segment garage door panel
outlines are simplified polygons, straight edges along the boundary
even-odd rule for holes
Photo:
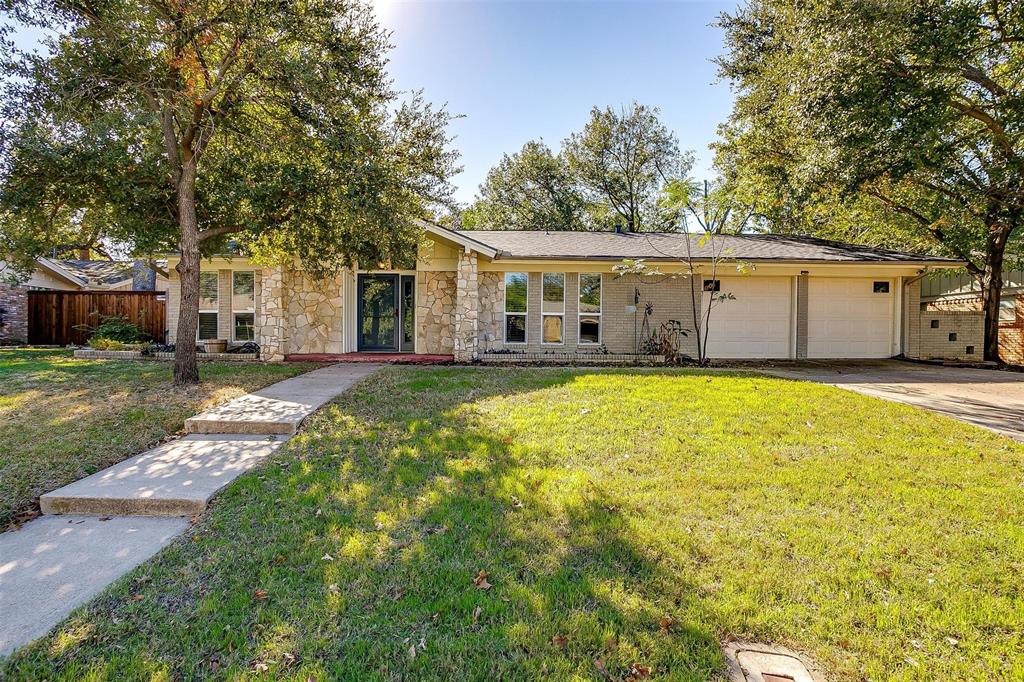
[[[717,302],[712,310],[708,338],[708,355],[713,358],[787,358],[790,354],[791,312],[791,279],[787,277],[750,277],[720,278],[721,293],[734,295],[734,299]],[[710,299],[706,295],[705,304]]]
[[[894,285],[892,281],[869,278],[810,278],[808,285],[808,357],[841,359],[870,358],[883,358],[892,356],[893,310]],[[873,284],[877,281],[889,281],[889,293],[875,293]]]

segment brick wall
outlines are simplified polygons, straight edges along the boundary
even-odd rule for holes
[[[999,359],[1011,365],[1024,365],[1024,296],[1015,296],[1014,318],[999,322]],[[927,310],[922,312],[930,325],[935,313],[939,312],[954,313],[979,317],[983,322],[984,314],[980,298],[953,298],[929,302]],[[982,346],[985,334],[984,327],[982,327],[975,352],[979,360],[984,353]]]
[[[649,302],[654,307],[649,322],[650,331],[656,332],[661,324],[673,319],[680,321],[687,330],[692,326],[692,307],[688,279],[682,277],[646,284],[634,276],[620,277],[605,272],[602,276],[601,336],[603,345],[612,353],[633,353],[635,343],[642,343],[641,331],[645,306]],[[508,345],[509,349],[533,352],[586,352],[595,350],[598,346],[578,343],[579,272],[565,272],[565,297],[563,325],[563,344],[542,344],[542,290],[543,272],[528,272],[527,344]],[[504,348],[504,295],[499,292],[503,290],[504,273],[482,273],[481,285],[499,294],[481,296],[481,319],[489,322],[481,325],[482,349],[497,350]],[[695,357],[697,352],[695,335],[683,339],[683,352]],[[633,306],[635,289],[641,292],[636,316],[627,309]],[[636,339],[634,339],[634,319],[636,323]]]
[[[27,301],[27,288],[0,283],[0,345],[8,345],[26,343],[28,336]]]
[[[909,284],[906,291],[907,319],[905,354],[909,357],[921,359],[983,360],[984,317],[982,312],[969,306],[959,309],[952,309],[947,304],[939,307],[927,304],[922,305],[920,299],[920,280]]]

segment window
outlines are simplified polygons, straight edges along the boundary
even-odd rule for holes
[[[965,354],[972,355],[975,351],[975,347],[972,345],[968,345],[965,349]]]
[[[579,305],[578,338],[580,344],[599,344],[601,340],[601,316],[602,308],[601,273],[579,273]]]
[[[948,334],[948,339],[950,342],[957,341],[958,336],[956,332],[952,332]]]
[[[245,342],[254,340],[254,273],[250,271],[237,271],[232,273],[232,302],[233,324],[233,337],[235,341]]]
[[[703,280],[703,290],[706,292],[720,292],[720,280],[716,279],[712,280]]]
[[[889,293],[890,289],[889,288],[890,283],[887,281],[874,281],[873,284],[873,293]]]
[[[198,340],[218,339],[219,318],[218,313],[219,297],[218,284],[219,280],[217,272],[201,272],[199,288],[199,320],[197,334]]]
[[[523,344],[527,342],[527,318],[528,278],[526,273],[516,272],[507,272],[505,276],[505,343]]]
[[[564,283],[565,277],[564,273],[544,273],[542,283],[542,344],[561,344],[563,340],[564,316]]]
[[[939,327],[939,320],[935,319],[934,319],[930,321],[930,328],[934,329],[938,329]]]
[[[999,302],[999,320],[1005,322],[1014,322],[1016,319],[1016,301],[1015,297],[1002,297]]]

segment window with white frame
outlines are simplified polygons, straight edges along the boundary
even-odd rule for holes
[[[200,272],[199,295],[199,315],[197,336],[198,340],[218,339],[218,313],[219,309],[218,272]]]
[[[601,273],[579,273],[579,292],[578,338],[580,344],[601,344],[601,318],[602,308]]]
[[[542,286],[542,344],[559,344],[563,343],[565,299],[565,273],[543,273]]]
[[[517,272],[506,272],[505,277],[504,330],[504,339],[506,344],[525,344],[527,340],[527,313],[528,291],[528,278],[527,273]]]
[[[1003,322],[1012,322],[1016,320],[1016,296],[1005,296],[1000,298],[999,305],[999,320]]]
[[[232,275],[232,298],[233,336],[234,340],[239,342],[254,341],[254,322],[255,312],[254,289],[254,271],[234,271]]]

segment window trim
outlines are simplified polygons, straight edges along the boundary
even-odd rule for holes
[[[1016,294],[1009,296],[1001,296],[999,302],[999,312],[998,317],[999,323],[1009,326],[1015,325],[1017,320],[1016,303]],[[1003,310],[1010,312],[1010,316],[1003,318]],[[1005,302],[1009,305],[1004,305]]]
[[[504,345],[524,346],[528,344],[529,340],[529,317],[528,313],[529,307],[529,293],[530,289],[529,278],[529,273],[521,271],[504,271],[503,281],[504,285],[502,289],[503,297],[502,305],[503,311],[503,316],[502,337]],[[523,275],[526,286],[526,310],[522,312],[509,312],[507,309],[507,299],[508,277],[511,274],[519,274]],[[507,337],[508,325],[508,316],[520,316],[524,318],[524,341],[509,341]]]
[[[219,271],[200,271],[200,285],[199,290],[201,295],[202,289],[202,279],[203,275],[213,275],[216,280],[216,297],[214,307],[205,307],[199,306],[198,314],[212,314],[216,316],[216,321],[215,326],[217,331],[211,339],[204,339],[200,337],[200,327],[197,316],[196,339],[197,343],[210,340],[218,340],[220,336],[219,334],[220,292],[220,278]],[[199,300],[201,305],[204,298],[200,295]]]
[[[231,338],[232,342],[239,343],[256,342],[255,307],[255,270],[232,270],[231,275]],[[253,304],[251,308],[235,308],[234,292],[235,288],[235,277],[239,274],[252,274],[253,289],[252,296]],[[253,339],[239,339],[237,336],[237,314],[253,314]]]
[[[566,273],[554,271],[552,272],[541,272],[541,346],[565,346],[566,331],[565,326],[566,293],[565,289]],[[544,283],[545,275],[558,275],[560,274],[562,278],[562,308],[561,312],[550,312],[545,312]],[[544,341],[545,319],[548,317],[557,317],[561,318],[561,337],[559,341],[555,342]]]
[[[603,295],[604,291],[603,282],[603,273],[597,272],[579,272],[577,275],[577,344],[585,346],[600,346],[603,341]],[[581,309],[582,283],[582,275],[596,275],[599,279],[600,292],[599,309],[598,313],[588,312],[584,313]],[[581,320],[583,316],[598,318],[598,340],[595,342],[582,340],[580,334],[580,328]]]

